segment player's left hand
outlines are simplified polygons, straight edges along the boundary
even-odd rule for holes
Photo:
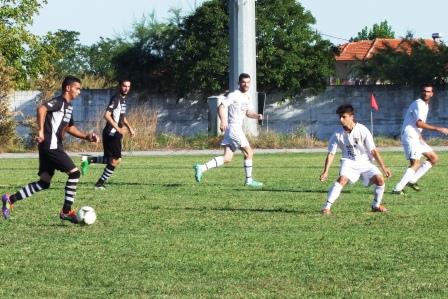
[[[133,137],[131,138],[135,137],[136,134],[134,129],[130,128],[129,129],[130,136]]]
[[[100,138],[99,137],[96,133],[92,132],[88,134],[87,139],[91,142],[99,143],[100,142]]]

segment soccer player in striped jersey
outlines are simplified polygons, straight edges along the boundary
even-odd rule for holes
[[[221,131],[224,132],[224,138],[221,144],[224,148],[224,155],[216,157],[204,164],[194,164],[195,176],[195,180],[200,183],[203,173],[213,168],[221,166],[232,161],[234,153],[237,149],[241,150],[244,156],[244,167],[246,178],[245,182],[246,186],[255,187],[263,187],[262,183],[257,181],[252,178],[253,156],[253,151],[243,131],[243,122],[244,116],[259,120],[263,120],[263,115],[253,111],[253,107],[250,96],[249,91],[251,79],[249,74],[242,73],[239,77],[239,88],[222,99],[221,103],[218,108],[218,114],[221,121],[220,126]],[[225,112],[227,107],[227,117]]]
[[[328,193],[326,202],[321,210],[321,214],[329,214],[332,206],[339,196],[342,190],[348,182],[355,183],[360,177],[366,187],[374,184],[374,198],[371,205],[372,212],[387,212],[387,210],[381,203],[385,189],[385,181],[383,175],[376,165],[372,164],[372,160],[376,160],[386,177],[391,177],[391,172],[385,165],[381,156],[374,143],[372,135],[368,129],[363,125],[355,121],[354,116],[354,110],[351,104],[346,104],[338,107],[336,112],[339,116],[341,127],[331,136],[328,146],[328,153],[325,162],[324,169],[320,176],[320,181],[325,181],[328,177],[330,166],[332,165],[337,148],[342,149],[342,156],[339,177],[331,187]]]
[[[131,82],[128,80],[120,80],[118,88],[118,92],[111,98],[110,102],[105,111],[104,116],[106,124],[102,134],[103,140],[104,156],[82,156],[81,168],[81,172],[83,175],[87,173],[90,164],[95,163],[106,164],[102,174],[95,185],[95,189],[99,189],[104,190],[106,181],[110,178],[114,171],[121,161],[122,153],[122,139],[127,129],[132,137],[135,137],[135,132],[126,117],[126,110],[127,108],[126,99],[131,87]]]
[[[77,224],[76,212],[72,207],[75,197],[78,183],[80,176],[80,172],[72,160],[64,150],[62,142],[65,132],[75,137],[93,142],[99,142],[99,139],[95,133],[84,133],[75,127],[73,117],[73,108],[72,101],[79,96],[81,87],[81,80],[72,76],[67,76],[62,83],[62,94],[40,105],[37,110],[37,116],[38,134],[37,138],[39,153],[39,180],[28,184],[12,195],[6,194],[2,195],[2,214],[5,219],[9,218],[13,204],[20,200],[30,197],[35,193],[49,188],[53,176],[56,170],[64,172],[68,174],[68,179],[65,186],[65,196],[62,209],[59,214],[60,218]]]

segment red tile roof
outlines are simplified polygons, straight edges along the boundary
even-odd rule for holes
[[[362,40],[360,41],[347,43],[339,46],[340,54],[336,56],[336,61],[344,61],[363,60],[371,58],[375,54],[380,50],[390,46],[398,51],[405,51],[410,54],[411,50],[411,42],[407,40],[403,39],[388,39],[378,38],[374,40]],[[431,38],[423,40],[427,47],[435,48],[436,44]]]

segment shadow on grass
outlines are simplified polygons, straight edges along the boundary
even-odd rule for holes
[[[173,210],[178,211],[182,210],[189,211],[197,211],[202,212],[206,211],[223,212],[242,212],[247,213],[245,212],[266,213],[274,213],[297,214],[315,214],[315,211],[303,211],[294,209],[278,208],[243,208],[221,207],[212,208],[202,207],[167,207],[154,206],[146,208],[149,210]]]

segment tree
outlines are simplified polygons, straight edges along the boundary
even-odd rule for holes
[[[256,26],[258,55],[257,62],[258,82],[260,90],[271,91],[286,91],[292,94],[297,93],[304,89],[320,90],[326,86],[327,79],[334,70],[334,60],[331,50],[331,43],[322,39],[310,26],[316,22],[310,13],[294,0],[259,0],[256,7],[257,21]],[[179,73],[181,77],[180,82],[182,88],[181,92],[185,92],[190,87],[207,93],[223,91],[228,85],[228,30],[229,17],[228,12],[228,1],[211,0],[205,3],[191,15],[185,18],[182,24],[180,44],[177,56],[181,61]]]
[[[392,28],[388,23],[386,19],[378,24],[374,24],[370,30],[366,25],[360,32],[359,31],[357,36],[350,39],[351,41],[368,40],[373,40],[376,38],[395,38],[395,33],[396,32],[392,31]]]
[[[10,92],[14,87],[15,85],[13,80],[16,72],[16,70],[10,66],[8,66],[5,59],[0,55],[0,148],[5,149],[9,147],[16,139],[15,132],[16,124],[13,115],[10,110],[10,103],[8,97]]]
[[[398,48],[387,47],[381,50],[370,59],[363,62],[356,70],[358,73],[358,77],[362,77],[373,82],[378,81],[394,84],[413,86],[419,86],[424,83],[433,83],[437,85],[443,85],[447,83],[448,73],[448,47],[443,43],[437,43],[433,46],[429,46],[422,40],[404,39]]]
[[[47,3],[47,0],[0,0],[0,54],[5,60],[6,65],[14,68],[18,72],[15,72],[15,79],[18,83],[18,87],[25,87],[28,78],[27,73],[27,69],[29,62],[28,49],[33,48],[37,41],[36,37],[27,30],[27,26],[32,24],[33,17],[43,5]]]

